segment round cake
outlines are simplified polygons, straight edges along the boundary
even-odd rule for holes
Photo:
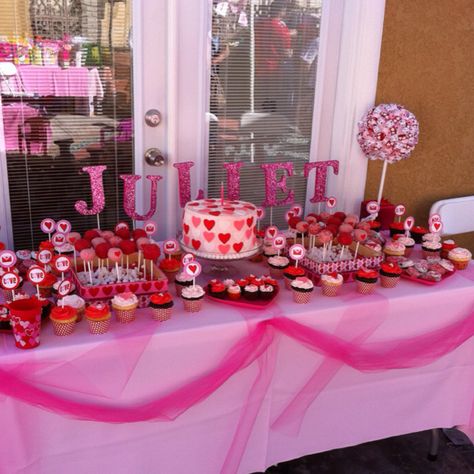
[[[214,258],[241,258],[248,256],[260,247],[256,237],[256,227],[257,217],[256,206],[247,202],[216,199],[203,199],[187,203],[184,209],[183,220],[183,236],[182,243],[186,248],[200,256]]]

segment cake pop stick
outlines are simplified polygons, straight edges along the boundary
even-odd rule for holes
[[[354,260],[358,259],[357,258],[359,247],[361,242],[364,242],[367,238],[368,235],[366,231],[362,229],[355,229],[354,232],[354,237],[356,241],[357,242],[355,251]]]
[[[116,272],[117,276],[117,281],[121,281],[121,276],[119,267],[118,263],[122,257],[123,253],[121,249],[117,247],[113,247],[109,249],[108,254],[108,259],[110,259],[112,263],[115,263]]]
[[[85,274],[88,271],[90,284],[92,285],[92,275],[91,262],[94,258],[96,254],[94,249],[90,248],[85,249],[81,250],[80,255],[81,259],[83,260],[84,266],[84,270]],[[86,269],[86,263],[88,269],[87,271]]]

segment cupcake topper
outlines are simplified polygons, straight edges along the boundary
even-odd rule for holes
[[[52,237],[51,242],[53,243],[54,247],[58,249],[59,253],[61,253],[61,250],[67,242],[67,238],[65,234],[60,232],[56,232]]]
[[[301,205],[299,204],[294,204],[291,210],[295,216],[299,216],[298,217],[302,215],[303,209]]]
[[[265,214],[265,211],[263,207],[258,207],[256,208],[257,222],[257,230],[259,233],[260,229],[260,221],[264,218]]]
[[[67,279],[66,279],[62,281],[58,287],[57,291],[59,296],[62,298],[66,296],[72,291],[73,285],[71,280]],[[62,300],[62,306],[64,306],[64,302]]]
[[[56,225],[56,230],[64,234],[69,234],[67,233],[71,232],[72,227],[70,222],[67,220],[63,219],[59,221],[58,221]]]
[[[178,248],[179,250],[179,245],[177,241],[173,239],[174,240],[166,240],[163,244],[163,250],[166,255],[167,255],[169,259],[173,253],[177,252]]]
[[[68,271],[70,269],[71,263],[68,257],[64,256],[58,256],[54,261],[54,267],[57,271],[61,273],[61,279],[64,280],[64,273]]]
[[[14,300],[15,298],[14,290],[19,287],[20,281],[20,277],[16,274],[12,272],[7,272],[2,275],[2,276],[0,281],[3,288],[6,290],[12,291],[13,297]]]
[[[52,232],[54,232],[56,228],[56,223],[53,219],[49,218],[46,218],[42,220],[40,224],[40,228],[43,233],[48,234],[48,237],[50,241]]]
[[[193,286],[195,286],[195,281],[197,276],[199,276],[202,270],[200,263],[196,261],[194,261],[187,263],[184,267],[184,272],[189,276],[193,278]]]
[[[401,216],[403,216],[404,215],[406,211],[406,207],[402,204],[400,204],[395,207],[395,213],[398,218],[397,222],[401,222]]]
[[[39,289],[39,285],[42,284],[45,279],[46,275],[46,273],[43,268],[40,267],[36,265],[33,265],[28,269],[27,274],[27,279],[35,286],[36,286],[37,291],[37,295],[38,299],[40,295]]]
[[[337,201],[336,197],[332,196],[330,198],[329,196],[326,202],[327,207],[331,209],[335,207],[337,203]]]
[[[275,249],[277,249],[278,253],[278,256],[280,256],[280,253],[281,249],[285,248],[286,244],[286,237],[282,234],[278,234],[273,240],[272,244]]]
[[[13,267],[14,267],[17,261],[17,257],[15,253],[13,251],[9,250],[3,250],[0,254],[0,265],[4,268],[8,269],[9,270]]]
[[[191,253],[186,253],[182,258],[182,262],[183,266],[185,266],[189,263],[195,260],[195,258],[193,254]]]
[[[412,228],[413,228],[415,221],[414,217],[412,216],[410,216],[406,218],[404,222],[404,227],[406,236],[409,236],[409,233]]]
[[[39,251],[37,255],[37,259],[41,264],[46,265],[52,260],[53,255],[51,251],[47,249],[46,249]]]
[[[378,202],[376,201],[369,201],[366,206],[366,209],[369,214],[371,218],[371,220],[375,220],[380,210],[380,206]]]
[[[288,224],[290,220],[293,216],[294,218],[294,212],[290,210],[285,213],[285,219]]]
[[[441,216],[438,214],[434,214],[429,217],[429,224],[432,224],[434,222],[441,222]]]
[[[429,226],[430,232],[433,233],[440,233],[443,227],[443,225],[441,221],[432,221]]]
[[[270,226],[266,229],[265,234],[266,239],[271,240],[278,234],[278,228],[275,226]]]
[[[305,249],[301,244],[295,244],[290,247],[289,251],[289,255],[294,261],[295,259],[295,265],[297,268],[299,260],[303,259],[305,255],[306,250]]]
[[[157,226],[155,222],[153,221],[147,221],[144,226],[144,229],[148,237],[151,237],[156,232],[157,228]]]

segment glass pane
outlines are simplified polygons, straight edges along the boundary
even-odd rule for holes
[[[106,207],[100,215],[101,228],[111,228],[121,219],[126,219],[122,207],[122,190],[120,174],[133,172],[132,87],[132,52],[130,43],[131,1],[83,0],[0,0],[0,84],[4,134],[3,138],[6,148],[13,232],[15,248],[35,248],[44,237],[39,228],[41,220],[45,217],[70,219],[74,230],[80,232],[97,226],[96,216],[82,216],[75,211],[74,204],[79,198],[91,203],[89,175],[82,173],[82,167],[103,164],[108,166],[104,176]]]
[[[306,193],[306,180],[303,175],[303,166],[309,160],[319,44],[319,36],[321,16],[321,0],[249,0],[237,2],[214,1],[212,24],[212,42],[210,106],[211,118],[209,148],[209,165],[208,184],[209,196],[217,195],[220,184],[226,177],[221,163],[235,161],[245,161],[245,166],[241,170],[241,198],[259,204],[264,201],[264,179],[259,164],[273,162],[292,161],[294,165],[294,177],[288,180],[289,185],[295,192],[295,202],[304,204]],[[282,207],[273,210],[274,221],[277,225],[284,226],[284,215],[288,208]]]

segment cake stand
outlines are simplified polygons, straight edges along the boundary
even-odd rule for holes
[[[185,252],[190,253],[201,259],[206,261],[206,265],[203,268],[203,274],[212,275],[222,277],[223,274],[237,271],[231,264],[231,262],[248,259],[254,256],[260,252],[262,248],[262,243],[258,244],[254,249],[245,252],[235,253],[224,255],[219,255],[212,253],[196,251],[194,248],[187,247],[181,239],[180,241],[180,245]]]

